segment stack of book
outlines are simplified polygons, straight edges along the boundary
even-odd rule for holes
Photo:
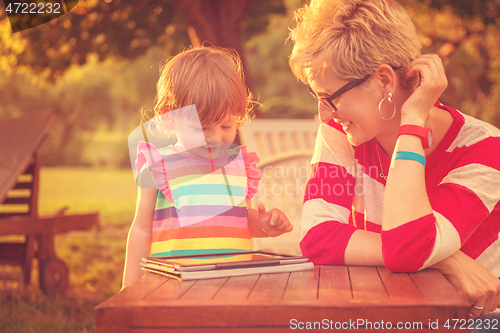
[[[303,270],[312,270],[314,266],[311,262],[307,262],[308,257],[285,255],[261,251],[244,251],[246,252],[223,253],[161,257],[144,257],[141,265],[144,270],[155,273],[182,280],[190,280],[212,278],[236,276],[255,274],[302,271]]]

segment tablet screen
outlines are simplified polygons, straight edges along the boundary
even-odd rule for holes
[[[295,263],[296,262],[303,262],[308,261],[306,257],[291,256],[259,251],[251,251],[247,252],[219,254],[211,254],[187,256],[157,257],[151,257],[147,258],[147,261],[177,267],[175,268],[182,271],[187,270],[191,270],[190,267],[196,270],[198,266],[204,266],[205,269],[210,268],[205,266],[214,266],[210,269],[215,269],[241,267],[272,265],[284,264],[288,261]]]

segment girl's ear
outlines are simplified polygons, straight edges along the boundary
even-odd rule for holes
[[[395,89],[396,91],[397,77],[396,79],[397,74],[395,72],[392,68],[392,67],[386,64],[381,64],[377,69],[375,72],[376,77],[379,79],[381,88],[384,93],[384,95],[388,94],[389,92],[394,93]]]

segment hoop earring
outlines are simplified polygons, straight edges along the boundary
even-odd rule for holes
[[[393,102],[393,94],[391,93],[390,92],[387,98],[385,97],[381,100],[378,106],[379,115],[380,115],[382,119],[388,121],[394,118],[396,111],[396,107],[394,103]],[[388,102],[393,104],[393,113],[391,117],[389,118],[385,118],[382,116],[381,107],[382,104],[385,99],[386,101],[386,98]]]

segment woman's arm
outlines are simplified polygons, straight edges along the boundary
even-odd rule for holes
[[[425,152],[419,137],[411,135],[401,135],[397,140],[395,147],[384,194],[382,228],[382,241],[385,266],[394,271],[410,271],[422,268],[420,259],[429,257],[436,233],[434,224],[435,220],[432,207],[427,193],[425,179],[425,166],[418,161],[395,158],[400,151],[405,151],[425,156]],[[441,60],[437,55],[424,55],[413,60],[409,67],[408,76],[412,77],[420,73],[421,84],[404,103],[401,109],[401,125],[415,125],[425,127],[434,104],[447,86],[447,80]],[[413,228],[401,232],[391,231],[405,224]],[[418,239],[417,246],[413,239]],[[425,247],[426,253],[420,250]],[[420,254],[414,259],[415,253]]]
[[[354,198],[352,188],[356,183],[355,160],[352,148],[345,134],[340,126],[333,122],[328,124],[321,124],[316,142],[315,154],[312,160],[310,174],[304,193],[304,201],[300,225],[301,231],[300,247],[303,255],[308,257],[314,264],[341,265],[347,264],[345,254],[352,235],[358,233],[358,229],[350,221]],[[356,252],[355,242],[348,246]],[[336,192],[332,189],[342,189],[342,194]],[[381,264],[377,260],[375,264]]]
[[[427,194],[425,182],[425,167],[417,161],[393,159],[385,191],[383,214],[382,248],[386,267],[396,271],[409,271],[429,267],[437,268],[471,304],[471,313],[475,315],[485,315],[499,306],[500,292],[500,282],[494,275],[471,258],[458,250],[491,211],[498,201],[497,194],[493,189],[498,177],[494,167],[483,167],[479,160],[473,158],[477,155],[488,156],[488,152],[481,154],[483,146],[475,146],[476,155],[470,154],[447,175],[430,199]],[[440,59],[436,56],[427,55],[414,60],[410,66],[409,77],[419,72],[423,82],[404,104],[401,113],[401,125],[409,124],[425,126],[433,103],[439,96],[446,85],[446,79]],[[425,155],[420,139],[410,135],[401,135],[397,142],[393,156],[399,151],[408,151]],[[479,184],[488,183],[490,188],[488,196],[481,196],[483,192]],[[471,171],[469,165],[475,165],[476,172]]]
[[[476,231],[474,243],[482,236],[486,243],[490,244],[496,232],[490,216],[500,200],[500,158],[494,152],[498,150],[499,144],[497,130],[465,124],[465,134],[461,132],[449,149],[444,155],[448,155],[446,174],[429,198],[425,182],[425,168],[421,163],[411,160],[393,160],[391,166],[385,192],[383,209],[382,238],[385,267],[395,271],[415,271],[432,265],[452,255],[462,247]],[[445,76],[439,57],[429,55],[420,57],[410,65],[409,76],[419,72],[422,78],[422,85],[407,99],[402,108],[401,124],[412,124],[422,126],[426,124],[432,104],[446,84]],[[401,135],[397,141],[393,156],[400,150],[425,155],[420,139],[411,135]],[[484,247],[471,250],[470,245],[466,253],[476,253],[473,258],[483,251]]]
[[[125,263],[123,279],[123,285],[122,289],[140,278],[143,274],[140,264],[143,257],[151,255],[151,240],[153,217],[156,204],[156,190],[152,189],[139,188],[137,203],[135,216],[129,232],[127,241]]]
[[[432,213],[432,208],[427,194],[425,182],[425,168],[421,163],[412,160],[394,159],[398,151],[408,151],[425,156],[425,152],[419,137],[411,135],[401,135],[398,139],[393,153],[393,157],[385,190],[383,210],[383,230],[389,230]],[[421,84],[402,106],[401,113],[401,125],[415,125],[425,127],[431,110],[447,85],[447,81],[441,59],[435,55],[424,55],[412,61],[409,68],[408,74],[410,78],[420,73]]]
[[[447,279],[471,305],[470,313],[474,315],[486,315],[490,312],[495,311],[500,305],[500,280],[489,271],[461,251],[457,251],[456,253],[436,264],[431,267],[439,270]]]
[[[500,307],[500,280],[489,271],[461,251],[458,251],[433,266],[429,267],[438,269],[446,278],[468,302],[471,306],[470,311],[474,316],[482,315],[484,316]],[[352,235],[345,252],[345,265],[383,266],[382,246],[380,234],[359,230]]]
[[[382,253],[382,242],[380,234],[363,230],[356,230],[352,235],[346,247],[344,256],[345,258],[345,265],[377,266],[384,266],[384,261]]]

